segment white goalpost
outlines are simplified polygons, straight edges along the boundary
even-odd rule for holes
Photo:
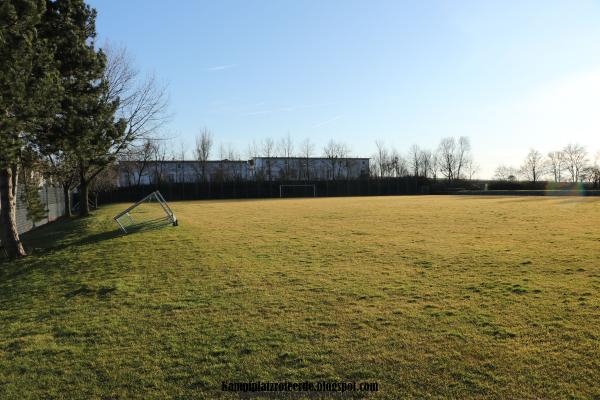
[[[283,198],[286,193],[286,188],[288,194],[291,193],[297,197],[304,197],[302,196],[298,196],[298,192],[304,190],[304,195],[308,194],[309,197],[316,197],[316,185],[312,184],[283,184],[279,186],[279,190],[280,198]]]
[[[130,228],[136,225],[142,225],[146,223],[158,222],[163,221],[169,221],[174,226],[178,225],[177,219],[174,213],[160,192],[158,190],[151,193],[115,216],[114,219],[124,233],[128,233],[127,228]],[[136,222],[132,215],[134,211],[139,211],[139,206],[154,202],[158,203],[164,214],[162,218],[158,218],[144,221]],[[140,211],[140,215],[148,217],[160,216],[160,210],[156,214],[156,210],[147,210],[143,211]]]

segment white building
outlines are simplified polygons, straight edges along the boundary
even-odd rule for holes
[[[256,157],[249,161],[249,175],[255,179],[272,180],[322,180],[355,179],[369,176],[369,158],[315,158],[293,157],[289,158],[279,157]]]
[[[227,160],[202,162],[194,161],[169,160],[167,161],[149,161],[145,163],[134,161],[123,161],[119,162],[118,186],[126,186],[163,183],[175,183],[190,182],[248,180],[248,163],[245,161],[231,161]]]

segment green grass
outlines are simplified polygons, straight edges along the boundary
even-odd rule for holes
[[[591,198],[445,197],[424,196],[192,202],[173,203],[180,226],[150,226],[125,236],[119,233],[111,217],[126,205],[106,206],[85,220],[63,220],[34,231],[23,239],[33,254],[25,259],[0,264],[0,399],[56,398],[150,399],[173,398],[214,398],[220,395],[222,381],[344,380],[378,381],[380,390],[372,398],[548,398],[599,399],[600,391],[600,200]],[[135,217],[154,216],[148,209]]]

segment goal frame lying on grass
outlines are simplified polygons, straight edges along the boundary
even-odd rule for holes
[[[118,220],[125,216],[126,216],[133,225],[135,222],[129,213],[141,204],[147,201],[155,200],[158,202],[165,213],[168,220],[170,220],[173,226],[177,226],[178,222],[176,217],[174,213],[160,192],[156,190],[143,198],[129,207],[125,210],[118,214],[114,218],[115,222],[117,223],[122,231],[127,234],[128,232],[124,225]]]
[[[316,185],[314,184],[282,184],[279,186],[279,190],[280,198],[283,198],[283,188],[288,187],[312,187],[313,191],[313,196],[311,197],[316,197]]]

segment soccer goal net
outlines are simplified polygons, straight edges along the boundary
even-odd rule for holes
[[[316,185],[312,184],[289,184],[287,185],[280,185],[279,189],[279,193],[281,198],[286,197],[316,197]]]
[[[177,226],[177,218],[162,195],[159,191],[154,191],[148,195],[115,216],[114,219],[124,233],[128,233],[134,230],[157,228],[162,226],[171,224]]]

